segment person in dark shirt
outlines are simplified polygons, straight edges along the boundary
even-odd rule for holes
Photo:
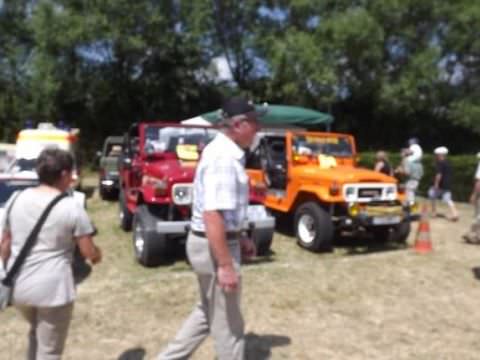
[[[449,219],[452,221],[457,221],[459,217],[458,212],[452,198],[451,190],[452,170],[450,164],[446,158],[448,151],[447,147],[442,146],[435,149],[434,153],[436,157],[436,171],[433,186],[429,190],[428,194],[431,201],[432,215],[436,217],[436,200],[440,199],[448,205],[450,213]]]

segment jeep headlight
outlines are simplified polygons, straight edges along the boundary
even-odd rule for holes
[[[395,200],[397,195],[397,191],[395,186],[387,186],[385,190],[385,195],[388,200]]]
[[[346,201],[350,201],[355,200],[356,196],[356,191],[355,187],[353,187],[349,186],[351,187],[346,187],[345,191],[345,195]]]
[[[193,188],[192,184],[175,184],[172,188],[172,199],[175,205],[189,205],[192,203],[193,199]]]

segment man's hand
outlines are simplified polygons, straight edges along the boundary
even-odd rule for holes
[[[217,274],[217,278],[219,286],[226,292],[228,293],[236,291],[239,283],[239,279],[238,275],[233,266],[233,264],[229,263],[231,264],[222,265],[218,267]]]
[[[256,248],[255,244],[253,240],[249,238],[242,238],[240,241],[242,259],[247,261],[256,256]]]

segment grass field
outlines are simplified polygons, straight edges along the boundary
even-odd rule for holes
[[[396,359],[480,359],[480,343],[478,339],[480,331],[480,283],[476,276],[480,260],[480,247],[464,244],[460,238],[472,219],[469,205],[460,205],[461,220],[455,224],[439,218],[430,221],[434,252],[423,256],[415,253],[411,248],[403,249],[375,244],[351,242],[328,254],[313,254],[299,248],[291,236],[276,233],[270,257],[258,259],[243,268],[244,291],[243,306],[247,329],[247,359],[264,359]],[[170,265],[151,269],[143,268],[133,261],[131,235],[121,231],[117,223],[117,203],[100,201],[96,194],[88,202],[89,211],[99,229],[98,244],[103,248],[104,260],[78,288],[78,295],[64,359],[152,359],[172,337],[192,308],[197,296],[195,279],[182,255]],[[0,359],[23,359],[26,348],[28,327],[13,308],[0,314]],[[192,359],[213,359],[215,354],[210,338],[198,350]],[[409,243],[413,243],[415,234],[413,230]]]

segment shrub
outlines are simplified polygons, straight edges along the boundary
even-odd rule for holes
[[[476,170],[478,159],[473,155],[449,155],[448,159],[452,167],[452,193],[455,201],[468,201],[470,196],[474,180],[474,175]],[[431,154],[424,154],[422,161],[424,168],[424,175],[420,183],[419,191],[419,195],[423,196],[427,196],[428,188],[432,185],[435,172],[435,157]],[[370,152],[360,153],[360,166],[368,168],[373,168],[375,158],[375,154]],[[394,168],[400,164],[401,158],[400,154],[391,153],[389,156],[390,163]]]

